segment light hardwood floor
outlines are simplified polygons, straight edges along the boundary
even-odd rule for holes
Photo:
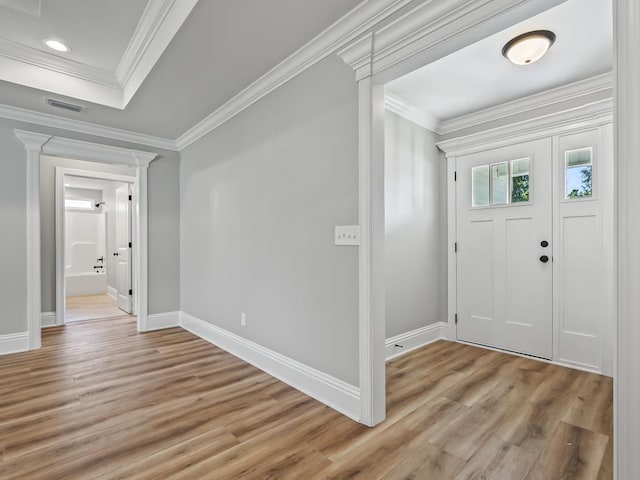
[[[473,347],[440,341],[395,360],[388,365],[388,420],[373,430],[360,425],[251,366],[179,328],[138,335],[132,317],[83,322],[45,330],[42,350],[0,357],[0,478],[7,479],[230,479],[466,479],[543,480],[612,478],[612,379]]]
[[[126,313],[119,309],[116,300],[106,294],[98,295],[76,296],[66,298],[66,303],[65,322],[72,322],[84,320],[99,319],[122,316]]]

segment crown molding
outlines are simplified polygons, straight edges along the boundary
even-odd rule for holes
[[[149,0],[147,5],[133,35],[115,72],[116,77],[123,90],[123,108],[127,105],[152,69],[199,0]]]
[[[437,133],[439,128],[439,120],[435,117],[420,109],[411,105],[400,97],[386,90],[385,95],[385,109],[394,113],[426,129]]]
[[[346,64],[354,69],[357,81],[373,75],[380,84],[389,81],[445,56],[468,45],[473,39],[460,33],[475,29],[474,35],[480,38],[560,4],[567,0],[450,0],[444,1],[426,0],[392,21],[375,32],[375,41],[368,45],[358,41],[346,46],[339,54]]]
[[[0,118],[4,118],[17,121],[41,125],[53,128],[57,128],[102,137],[158,148],[175,151],[178,150],[174,141],[163,138],[90,123],[73,119],[69,119],[55,115],[0,104]]]
[[[117,68],[113,71],[97,68],[5,39],[0,37],[0,80],[23,85],[41,90],[123,110],[126,107],[192,10],[199,0],[149,0],[140,20]]]
[[[566,132],[586,129],[613,122],[613,98],[590,103],[577,107],[496,128],[473,134],[437,142],[436,145],[445,153],[447,158],[451,158],[541,138]]]
[[[75,159],[80,159],[127,166],[148,168],[149,164],[159,155],[157,153],[134,150],[126,148],[117,147],[54,136],[43,144],[41,150],[42,154]],[[25,131],[15,130],[14,132],[18,136],[30,133]]]
[[[176,144],[180,150],[184,149],[238,114],[262,98],[355,39],[380,22],[410,3],[412,0],[367,0],[360,4],[317,36],[220,107],[177,139]]]
[[[559,102],[570,100],[613,89],[613,75],[611,71],[597,76],[558,87],[502,104],[441,122],[437,134],[447,134],[506,118],[514,115],[528,112],[553,105]]]

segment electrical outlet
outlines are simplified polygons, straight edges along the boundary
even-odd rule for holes
[[[243,313],[241,315],[241,326],[245,327],[246,325],[246,315],[247,314]]]

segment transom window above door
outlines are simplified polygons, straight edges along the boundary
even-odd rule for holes
[[[472,167],[472,207],[480,207],[501,206],[530,202],[530,157]]]

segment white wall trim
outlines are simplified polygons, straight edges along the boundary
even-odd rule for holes
[[[27,169],[26,206],[27,227],[26,236],[27,268],[27,303],[26,307],[30,349],[41,348],[41,317],[40,222],[40,156],[44,154],[101,163],[122,163],[135,166],[136,176],[133,193],[135,205],[133,216],[134,272],[138,272],[133,281],[135,310],[140,331],[147,331],[148,293],[148,241],[147,172],[149,163],[158,155],[154,153],[124,149],[47,135],[17,129],[13,132],[23,144],[26,152]]]
[[[65,267],[67,263],[65,246],[66,242],[65,234],[66,216],[66,211],[64,203],[65,176],[72,175],[77,177],[94,178],[128,183],[133,186],[134,196],[136,189],[137,177],[110,173],[61,167],[55,167],[55,184],[54,188],[55,194],[55,274],[56,282],[55,286],[56,294],[56,325],[64,325],[66,314],[66,286]],[[138,257],[145,254],[147,248],[135,248],[138,244],[142,245],[139,239],[132,237],[133,246],[132,253],[132,280],[140,278]],[[140,287],[136,285],[133,289],[132,305],[134,314],[140,311],[140,305],[138,301]],[[135,198],[133,202],[133,208],[131,216],[132,222],[132,233],[141,219],[135,215],[139,199]],[[84,159],[81,151],[74,158]],[[117,156],[124,152],[116,151]],[[137,327],[142,330],[140,322]],[[124,155],[129,158],[125,151]],[[117,291],[115,297],[117,301]]]
[[[133,35],[115,72],[115,76],[123,90],[123,109],[128,104],[169,44],[199,0],[150,0],[147,5]]]
[[[385,93],[385,108],[389,111],[398,115],[408,120],[413,123],[433,132],[438,132],[439,128],[439,122],[437,118],[412,105],[397,95],[392,93],[387,90]]]
[[[13,132],[23,144],[26,152],[26,251],[27,255],[26,262],[27,271],[26,310],[27,329],[29,336],[29,349],[36,349],[41,347],[40,321],[41,305],[40,227],[40,156],[43,147],[52,137],[48,135],[18,130]]]
[[[640,43],[640,11],[636,0],[614,0],[614,35],[616,75],[615,123],[614,123],[617,208],[618,278],[617,360],[614,396],[615,436],[614,448],[615,478],[623,480],[640,478],[640,456],[637,449],[640,444],[640,382],[638,376],[638,367],[640,363],[640,294],[640,249],[640,219],[637,206],[637,180],[640,176],[640,162],[636,159],[640,146],[640,59],[637,54]]]
[[[113,287],[108,285],[107,288],[107,295],[112,298],[112,299],[117,301],[117,292],[116,288]]]
[[[220,126],[262,98],[283,85],[336,51],[409,3],[412,0],[368,0],[360,4],[313,39],[277,65],[182,135],[175,141],[180,151]]]
[[[124,165],[132,167],[140,167],[147,168],[152,160],[153,160],[159,155],[156,153],[143,151],[106,145],[60,137],[51,137],[49,141],[42,147],[42,153],[47,155],[56,156],[117,165]]]
[[[252,365],[336,410],[341,413],[355,420],[359,420],[360,401],[358,388],[332,376],[308,366],[221,328],[182,312],[180,325],[188,331],[221,348]]]
[[[12,334],[0,335],[0,355],[4,355],[9,354],[23,352],[29,350],[29,342],[30,344],[29,332],[22,332],[20,333]]]
[[[406,354],[412,351],[425,346],[436,341],[447,338],[447,332],[448,326],[447,322],[438,322],[386,339],[385,348],[387,361]]]
[[[455,157],[487,150],[564,133],[591,128],[613,122],[613,101],[609,99],[554,113],[515,123],[465,136],[438,142],[437,146],[446,153],[447,157]]]
[[[41,327],[44,328],[50,327],[58,325],[56,321],[56,312],[43,312],[40,317],[41,319]]]
[[[613,74],[610,72],[587,79],[575,82],[494,106],[462,116],[442,121],[439,126],[437,133],[443,135],[495,121],[516,115],[554,105],[558,103],[613,89]]]
[[[175,141],[163,138],[129,131],[63,117],[56,115],[0,104],[0,117],[12,120],[68,130],[101,137],[174,151],[178,151]]]
[[[175,312],[171,312],[155,314],[148,314],[148,326],[147,331],[152,331],[176,327],[180,327],[180,322],[181,312],[177,311]]]

